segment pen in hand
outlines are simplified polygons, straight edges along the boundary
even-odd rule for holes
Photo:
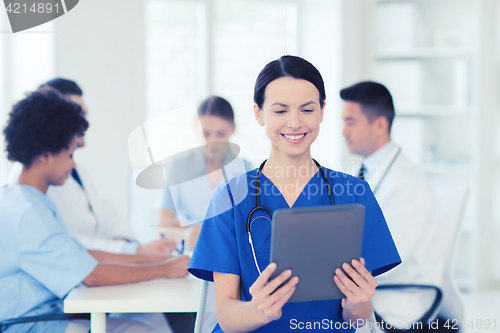
[[[180,250],[177,246],[175,250],[181,255],[183,254],[185,246],[185,241],[183,238],[180,245]],[[160,236],[164,239],[166,239],[166,236],[162,233],[160,233]]]
[[[185,241],[183,238],[180,245],[180,251],[177,247],[176,250],[181,256],[183,254],[185,246]]]

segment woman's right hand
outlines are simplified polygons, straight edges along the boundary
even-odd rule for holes
[[[290,298],[294,292],[299,279],[295,276],[290,279],[287,283],[278,289],[277,288],[290,277],[292,273],[291,270],[286,270],[272,280],[270,282],[269,280],[272,274],[276,271],[277,267],[276,263],[270,263],[249,289],[252,299],[250,302],[259,312],[267,318],[269,322],[279,319],[282,314],[282,307]]]

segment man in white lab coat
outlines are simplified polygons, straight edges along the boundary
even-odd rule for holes
[[[439,287],[442,282],[443,260],[437,234],[438,222],[436,218],[437,207],[435,194],[428,178],[419,168],[405,157],[404,151],[391,140],[390,132],[393,119],[395,115],[391,94],[385,86],[374,82],[361,82],[341,90],[340,96],[343,101],[342,117],[344,122],[343,132],[349,151],[363,157],[360,168],[356,170],[355,175],[368,182],[381,207],[402,260],[402,264],[377,278],[379,285],[392,284],[427,284]],[[379,291],[373,300],[375,312],[391,324],[410,323],[421,318],[430,307],[434,296],[432,291]]]

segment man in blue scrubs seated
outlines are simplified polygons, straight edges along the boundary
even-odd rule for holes
[[[366,214],[361,259],[346,263],[342,267],[352,280],[337,267],[332,280],[347,297],[341,300],[316,301],[295,303],[287,303],[300,281],[290,270],[286,270],[270,281],[271,274],[277,269],[276,264],[270,262],[271,217],[263,208],[252,214],[251,223],[252,248],[246,228],[247,217],[256,205],[256,195],[260,196],[260,204],[269,208],[273,212],[280,209],[331,205],[326,185],[318,166],[312,159],[310,148],[318,135],[325,108],[325,90],[322,77],[314,66],[302,58],[291,56],[285,56],[271,62],[262,70],[256,81],[254,93],[254,111],[258,124],[264,127],[271,144],[271,152],[267,161],[261,166],[260,187],[256,185],[257,169],[232,179],[218,188],[209,206],[188,270],[197,277],[214,282],[215,286],[218,325],[214,328],[214,332],[280,332],[295,331],[301,328],[310,331],[340,330],[354,333],[357,323],[364,324],[374,310],[371,301],[377,284],[374,277],[385,272],[398,265],[401,261],[381,210],[367,183],[352,176],[324,168],[327,180],[331,186],[335,205],[362,203],[366,208]]]
[[[50,185],[62,185],[75,166],[72,155],[76,145],[76,138],[83,135],[88,126],[80,106],[66,99],[52,89],[44,88],[30,94],[14,106],[4,132],[9,160],[23,163],[23,169],[16,186],[0,189],[0,257],[2,261],[0,268],[0,321],[11,318],[63,312],[63,299],[71,289],[83,282],[86,286],[110,285],[134,282],[163,277],[181,277],[186,275],[189,258],[185,256],[176,257],[114,254],[98,251],[87,251],[77,240],[70,236],[54,205],[48,199],[45,194]],[[85,327],[89,322],[83,324],[64,321],[53,321],[12,325],[5,332],[70,332],[74,329]],[[136,322],[110,318],[108,325],[108,332],[153,332],[152,327]]]

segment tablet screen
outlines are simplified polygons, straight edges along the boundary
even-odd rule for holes
[[[350,204],[348,205],[325,206],[278,210],[273,214],[271,244],[271,262],[277,263],[277,269],[270,279],[272,279],[288,268],[292,270],[292,276],[298,276],[299,280],[296,289],[288,302],[297,302],[338,299],[345,297],[336,285],[333,279],[336,268],[340,268],[344,262],[350,263],[352,259],[360,259],[362,243],[365,212],[365,207],[361,204]]]

